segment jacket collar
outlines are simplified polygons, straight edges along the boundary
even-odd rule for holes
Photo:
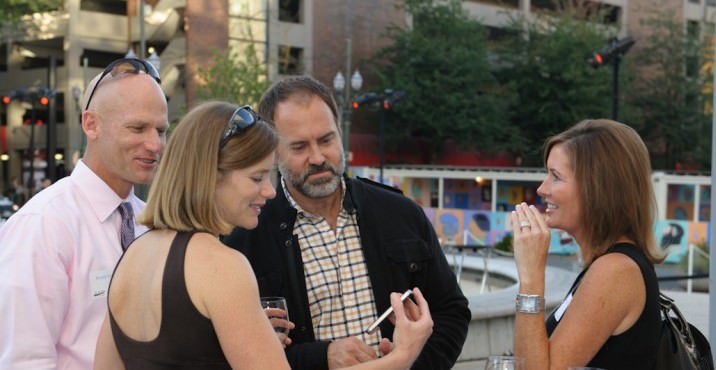
[[[343,199],[342,207],[350,213],[353,213],[360,206],[355,193],[357,189],[355,185],[357,183],[348,177],[344,173],[343,178],[343,183],[345,187],[345,193]],[[299,212],[303,211],[297,203],[295,208],[294,205],[295,202],[286,191],[284,184],[284,179],[279,175],[279,180],[276,189],[276,198],[272,201],[277,203],[280,207],[280,209],[289,209],[295,212]]]

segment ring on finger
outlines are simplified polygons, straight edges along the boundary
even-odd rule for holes
[[[530,222],[526,220],[522,220],[519,225],[520,227],[520,229],[527,228],[531,228],[531,226]]]

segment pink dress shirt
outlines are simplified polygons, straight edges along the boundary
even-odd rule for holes
[[[107,310],[106,291],[115,265],[122,253],[119,233],[121,217],[116,207],[123,201],[130,201],[136,215],[145,204],[133,194],[123,200],[80,160],[70,176],[62,179],[36,195],[0,228],[0,369],[92,369],[97,338]],[[135,226],[135,236],[147,231],[145,227]]]

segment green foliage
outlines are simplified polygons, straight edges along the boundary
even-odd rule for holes
[[[679,17],[658,8],[643,10],[650,13],[643,23],[653,30],[643,42],[642,48],[638,52],[640,80],[635,85],[630,100],[637,114],[635,118],[640,133],[653,151],[654,167],[674,168],[676,163],[684,161],[701,161],[701,168],[706,168],[710,158],[710,123],[706,108],[705,100],[710,100],[711,95],[705,95],[706,77],[703,73],[703,58],[706,47],[697,32],[688,32]]]
[[[511,233],[507,233],[499,242],[495,243],[494,248],[495,250],[508,253],[513,253],[513,238]]]
[[[520,138],[526,145],[515,147],[513,153],[523,157],[525,165],[538,166],[542,164],[541,151],[544,140],[549,136],[557,133],[579,121],[588,118],[603,118],[611,116],[612,66],[594,69],[587,62],[593,52],[601,49],[610,37],[590,21],[580,20],[568,10],[548,15],[538,15],[531,19],[513,18],[508,34],[500,45],[500,69],[498,74],[500,81],[517,95],[510,108],[512,123],[519,128]]]
[[[484,152],[499,152],[510,143],[509,139],[516,133],[507,123],[506,104],[508,100],[490,71],[485,29],[478,21],[469,17],[462,8],[461,1],[407,0],[405,4],[406,10],[412,17],[414,27],[407,29],[390,27],[386,35],[394,42],[376,53],[373,65],[379,65],[377,73],[381,80],[381,89],[405,90],[406,94],[390,116],[386,126],[386,135],[396,137],[414,136],[430,138],[436,150],[440,150],[439,145],[450,139],[464,147],[475,147]]]
[[[198,95],[201,100],[221,100],[241,105],[249,104],[256,108],[262,94],[268,87],[270,83],[267,77],[267,71],[263,62],[259,57],[253,44],[249,42],[240,55],[230,51],[216,51],[213,60],[214,64],[206,68],[199,68],[198,77],[206,83],[198,87]]]
[[[25,0],[2,0],[0,3],[0,23],[4,23],[15,24],[23,15],[60,9],[63,7],[64,1],[62,0],[35,0],[31,1]]]
[[[696,249],[694,250],[693,267],[693,274],[709,274],[709,257],[705,256],[698,252],[699,249],[703,253],[709,254],[710,250],[708,242],[704,241],[700,243],[695,245]],[[686,272],[688,271],[688,252],[679,262],[679,268]]]

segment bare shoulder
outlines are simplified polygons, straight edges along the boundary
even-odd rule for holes
[[[212,269],[250,269],[250,264],[243,254],[236,250],[225,245],[216,237],[207,233],[197,233],[192,237],[188,247],[187,256],[196,261],[203,266]]]
[[[628,256],[622,253],[608,253],[598,258],[593,262],[585,276],[585,280],[589,275],[598,276],[602,279],[615,280],[619,280],[625,278],[634,278],[641,277],[641,271],[638,264]]]
[[[629,257],[621,253],[610,253],[597,258],[588,269],[577,292],[594,302],[607,302],[623,315],[628,311],[635,313],[642,309],[645,298],[645,283],[638,264]]]
[[[190,241],[187,251],[185,266],[186,283],[190,297],[201,313],[210,318],[213,307],[236,303],[232,301],[247,296],[259,296],[253,271],[248,261],[243,254],[223,244],[215,236],[205,233],[196,233]]]

